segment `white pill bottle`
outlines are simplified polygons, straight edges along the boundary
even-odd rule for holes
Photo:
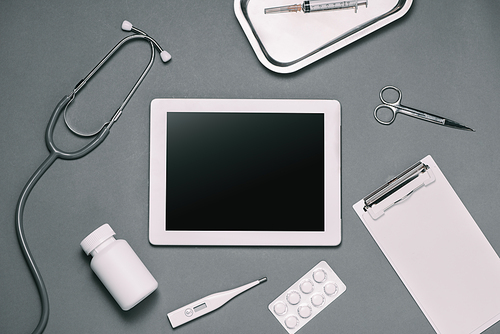
[[[126,311],[132,308],[156,290],[158,286],[157,282],[130,246],[126,240],[116,240],[114,236],[115,232],[108,224],[104,224],[85,238],[80,244],[85,253],[93,257],[90,264],[92,269],[122,309]]]

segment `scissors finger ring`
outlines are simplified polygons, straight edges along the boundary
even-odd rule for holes
[[[402,93],[400,89],[394,86],[390,85],[388,85],[381,89],[381,90],[379,94],[380,99],[383,104],[392,105],[400,105],[402,98]],[[389,101],[384,98],[384,93],[390,90],[394,91],[397,93],[397,97],[395,101],[393,102]]]
[[[393,123],[396,117],[398,110],[397,108],[391,105],[387,104],[379,104],[374,110],[374,117],[378,123],[385,125],[389,125]],[[384,120],[380,118],[379,119],[378,112],[381,110],[385,110],[383,111],[389,110],[391,114],[391,118],[388,120]]]

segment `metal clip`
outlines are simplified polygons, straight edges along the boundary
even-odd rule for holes
[[[366,211],[371,215],[373,219],[377,219],[383,215],[389,208],[406,200],[415,192],[419,189],[435,181],[435,177],[430,168],[430,167],[421,162],[417,162],[417,163],[405,170],[387,183],[371,193],[363,199],[365,204],[364,209]],[[403,191],[403,195],[391,196],[398,193],[400,190]],[[406,189],[409,184],[412,184],[411,189]],[[425,174],[428,176],[422,180],[421,178]],[[419,178],[422,182],[415,183]]]

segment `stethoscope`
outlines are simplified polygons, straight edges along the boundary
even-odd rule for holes
[[[115,46],[111,50],[94,68],[87,76],[78,83],[70,95],[64,97],[57,105],[52,114],[46,129],[45,138],[46,144],[50,154],[32,175],[22,191],[17,204],[16,211],[16,231],[18,239],[22,252],[34,279],[40,296],[42,309],[41,316],[38,324],[33,333],[42,333],[47,325],[49,316],[49,303],[47,291],[44,282],[29,248],[25,236],[23,224],[23,218],[24,210],[27,199],[33,188],[42,176],[57,159],[70,160],[78,159],[90,153],[102,143],[108,135],[111,128],[121,115],[126,105],[151,68],[155,58],[155,47],[159,52],[163,62],[168,62],[171,58],[170,54],[161,47],[155,40],[139,29],[135,28],[130,22],[124,21],[121,28],[125,31],[131,31],[135,33],[124,38]],[[118,49],[126,43],[136,39],[143,39],[149,42],[151,46],[151,57],[149,62],[139,78],[125,98],[123,102],[110,120],[102,125],[100,129],[93,133],[88,134],[80,133],[70,126],[66,116],[68,106],[74,99],[76,95],[84,86],[87,82],[109,59]],[[55,126],[62,112],[64,113],[64,121],[70,131],[79,136],[88,137],[95,137],[81,149],[71,152],[65,151],[58,148],[54,143],[53,136]]]

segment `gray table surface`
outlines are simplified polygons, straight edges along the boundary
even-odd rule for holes
[[[46,283],[52,311],[46,333],[173,333],[165,313],[203,296],[267,276],[268,281],[215,312],[178,329],[175,333],[286,333],[267,309],[267,305],[319,261],[326,259],[347,286],[346,292],[300,331],[304,333],[433,333],[434,331],[353,210],[352,205],[389,178],[430,153],[497,252],[500,248],[500,226],[498,219],[500,148],[500,90],[500,1],[415,1],[407,16],[296,73],[288,75],[275,74],[261,66],[234,15],[232,0],[193,1],[123,0],[101,1],[47,1],[5,0],[0,2],[0,270],[0,333],[29,333],[36,327],[41,309],[36,289],[16,241],[14,211],[19,194],[30,175],[48,155],[44,140],[45,127],[54,107],[124,34],[119,27],[126,18],[153,36],[174,56],[169,65],[162,65],[159,59],[104,143],[90,155],[78,161],[57,161],[34,189],[26,205],[25,228],[29,243]],[[342,197],[343,241],[339,247],[153,247],[148,241],[149,102],[155,98],[262,98],[337,99],[342,105]],[[131,311],[122,312],[89,268],[89,261],[78,244],[91,231],[107,221],[136,251],[160,283],[159,290]],[[75,125],[89,131],[110,117],[150,56],[142,41],[127,45],[79,96],[73,108]],[[454,130],[402,116],[392,126],[384,127],[373,121],[372,110],[379,103],[378,90],[391,83],[404,90],[404,104],[447,116],[477,129],[475,133]],[[76,140],[60,125],[56,131],[56,141],[66,149],[78,148],[82,140]],[[500,333],[500,323],[485,332]]]

